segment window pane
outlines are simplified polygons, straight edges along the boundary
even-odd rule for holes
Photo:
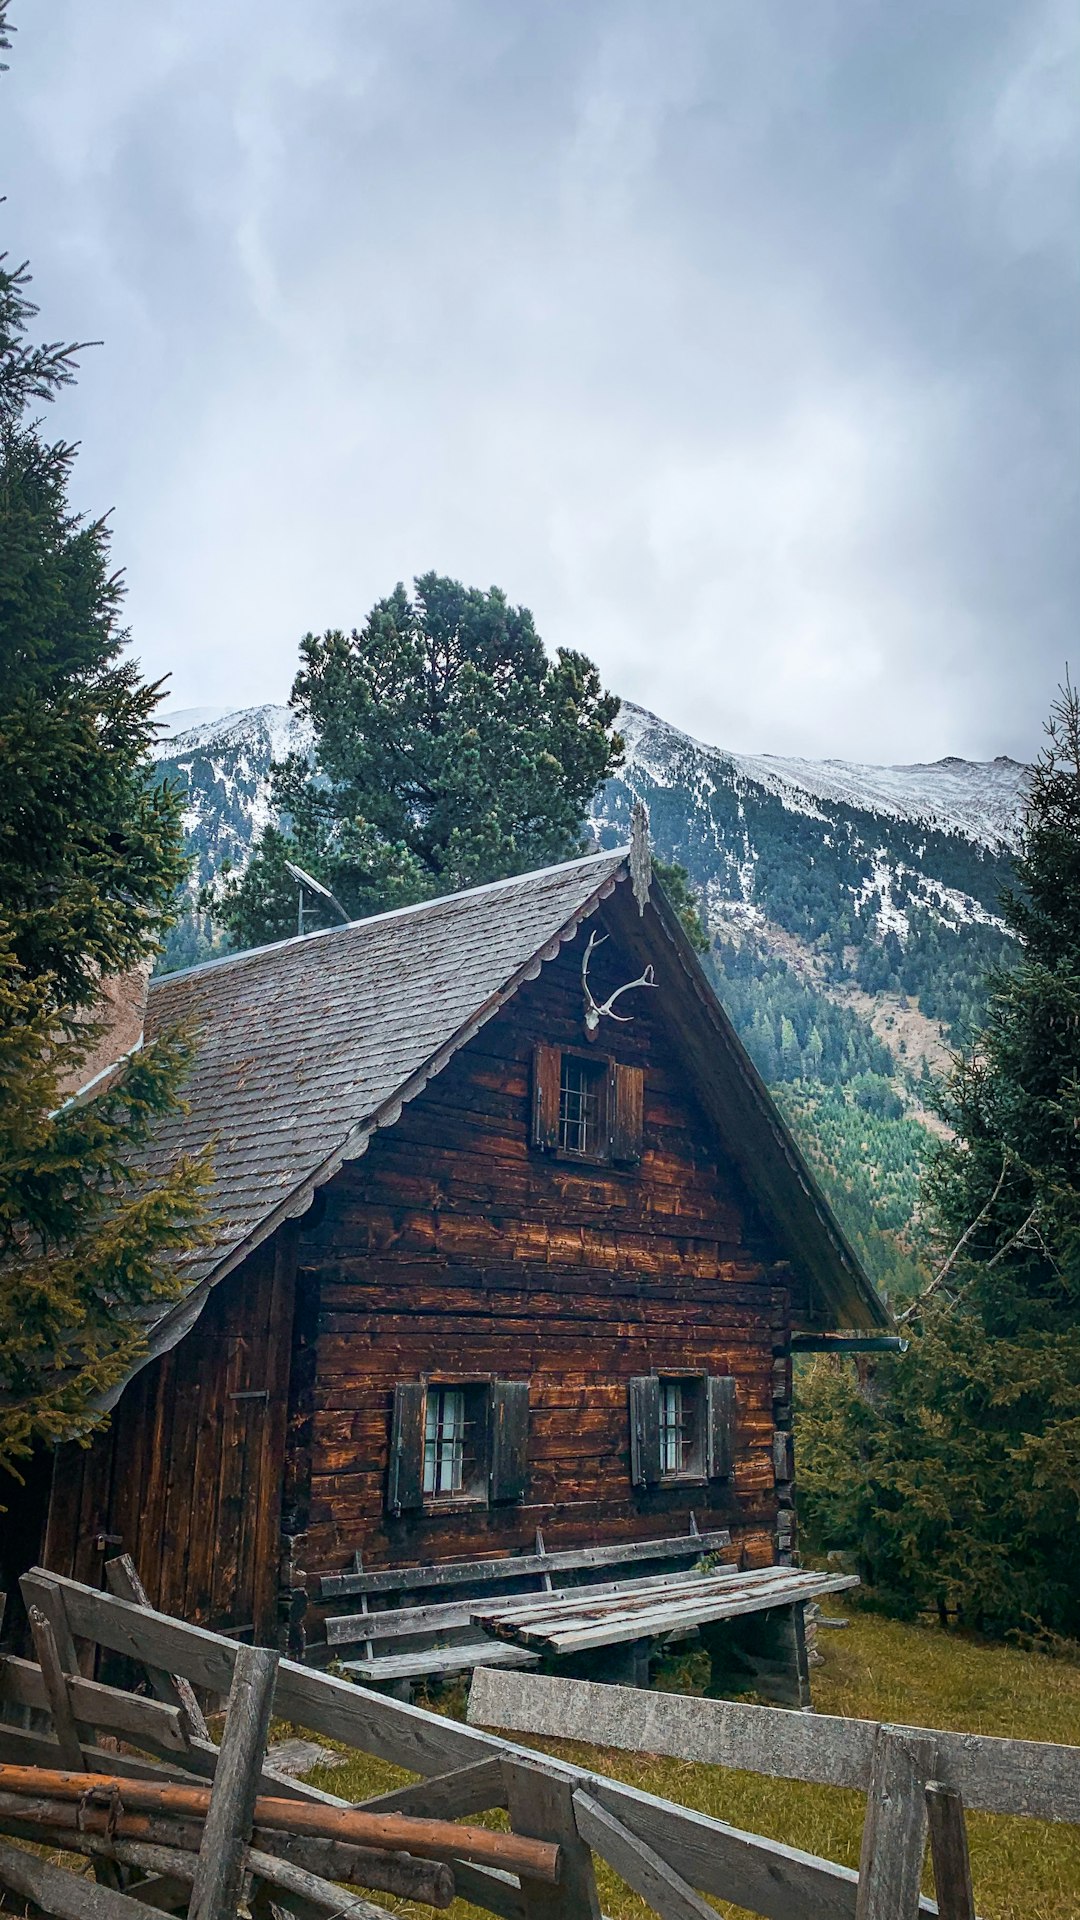
[[[661,1472],[666,1473],[678,1473],[683,1470],[683,1403],[681,1383],[668,1380],[661,1383]]]
[[[433,1496],[458,1492],[462,1490],[465,1423],[465,1397],[463,1389],[430,1387],[426,1399],[423,1490],[426,1495]]]
[[[594,1063],[564,1053],[561,1063],[558,1144],[563,1151],[596,1157],[605,1150],[606,1092],[608,1069],[605,1061]]]

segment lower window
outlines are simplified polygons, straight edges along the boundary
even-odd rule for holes
[[[665,1479],[702,1474],[704,1458],[704,1381],[700,1376],[668,1377],[660,1378],[660,1474]]]
[[[481,1425],[486,1397],[483,1389],[431,1383],[426,1391],[422,1491],[425,1499],[447,1498],[483,1491],[484,1474],[479,1456],[478,1430]]]

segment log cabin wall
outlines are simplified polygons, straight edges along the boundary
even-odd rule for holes
[[[215,1287],[193,1328],[177,1346],[134,1376],[108,1424],[86,1449],[71,1444],[57,1451],[43,1560],[47,1567],[94,1585],[101,1584],[105,1559],[124,1550],[132,1555],[152,1603],[193,1623],[232,1630],[242,1637],[273,1642],[277,1635],[278,1563],[296,1235],[288,1225]]]
[[[718,1161],[715,1135],[691,1095],[665,1033],[663,988],[627,995],[618,1005],[633,1021],[602,1020],[594,1052],[644,1070],[643,1154],[636,1168],[568,1162],[531,1145],[534,1056],[538,1042],[591,1054],[583,1024],[582,951],[594,918],[456,1057],[323,1191],[300,1234],[283,1571],[296,1629],[307,1605],[307,1633],[318,1635],[317,1575],[350,1567],[358,1549],[367,1568],[531,1547],[538,1526],[550,1547],[684,1532],[692,1510],[701,1530],[728,1525],[748,1564],[768,1563],[791,1542],[787,1485],[777,1486],[775,1429],[790,1425],[790,1280],[731,1167]],[[522,1498],[492,1504],[485,1498],[392,1515],[386,1507],[394,1387],[423,1378],[529,1380],[528,1472]],[[732,1478],[635,1489],[631,1481],[628,1383],[649,1374],[733,1374],[737,1383],[737,1448]],[[599,1001],[638,972],[612,937],[594,952],[590,976]]]

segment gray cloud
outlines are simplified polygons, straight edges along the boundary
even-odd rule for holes
[[[1029,752],[1074,637],[1077,605],[1078,310],[1075,238],[1080,214],[1080,18],[1066,0],[894,1],[582,0],[573,8],[529,0],[308,0],[306,7],[57,0],[22,12],[0,122],[7,246],[31,257],[46,331],[103,337],[56,426],[83,439],[78,496],[96,512],[111,502],[135,643],[149,672],[171,672],[176,705],[284,697],[303,630],[355,622],[393,582],[432,565],[529,603],[548,642],[586,647],[614,687],[706,738],[738,748],[887,760]]]

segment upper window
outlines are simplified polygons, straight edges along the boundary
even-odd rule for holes
[[[608,1108],[609,1063],[604,1059],[589,1059],[573,1053],[563,1053],[561,1057],[559,1094],[558,1145],[561,1151],[581,1158],[598,1159],[607,1157],[609,1139]]]
[[[644,1075],[641,1066],[618,1063],[607,1056],[540,1043],[534,1050],[532,1113],[532,1142],[535,1147],[567,1159],[629,1167],[639,1164],[643,1146]]]

